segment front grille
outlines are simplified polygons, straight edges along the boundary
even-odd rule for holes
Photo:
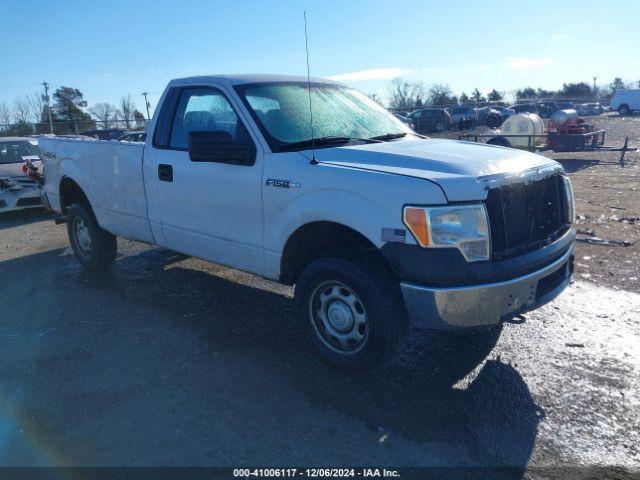
[[[29,198],[22,198],[17,201],[16,206],[21,207],[26,206],[30,206],[41,205],[41,198],[39,197],[33,197]]]
[[[509,258],[537,249],[561,236],[568,228],[568,208],[561,175],[557,174],[538,181],[508,185],[489,190],[486,203],[491,228],[492,256],[494,260]]]

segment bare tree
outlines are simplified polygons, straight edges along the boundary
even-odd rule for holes
[[[130,121],[133,117],[133,113],[136,108],[134,103],[129,95],[125,96],[127,97],[122,97],[120,103],[120,109],[127,129],[131,128],[130,127]]]
[[[12,113],[10,108],[9,107],[5,102],[1,102],[0,105],[0,127],[4,126],[8,127],[11,122],[12,117]]]
[[[29,116],[32,122],[37,123],[42,122],[45,107],[45,103],[42,95],[38,92],[34,92],[34,93],[25,97],[26,102],[28,106],[29,112]]]
[[[114,127],[117,128],[121,128],[121,123],[118,123],[123,121],[124,117],[121,110],[120,110],[116,108],[114,110],[112,119],[114,123]]]
[[[391,81],[389,86],[390,102],[390,108],[393,110],[407,111],[423,105],[423,103],[425,88],[422,83],[411,83],[399,78]]]
[[[17,123],[28,123],[30,115],[29,105],[25,97],[16,97],[13,102],[14,108],[14,118]]]
[[[106,103],[99,103],[90,109],[90,113],[98,120],[103,124],[103,128],[108,128],[113,116],[115,115],[116,109],[112,104]]]

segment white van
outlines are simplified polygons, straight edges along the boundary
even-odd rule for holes
[[[611,110],[617,110],[620,115],[626,115],[636,111],[640,110],[640,89],[622,89],[614,92],[610,102]]]

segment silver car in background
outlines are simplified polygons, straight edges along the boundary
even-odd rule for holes
[[[34,180],[26,176],[22,169],[26,157],[37,167],[41,167],[42,163],[39,147],[34,139],[19,137],[0,137],[0,213],[10,211],[32,208],[43,207],[39,184]]]

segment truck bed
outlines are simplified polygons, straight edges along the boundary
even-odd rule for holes
[[[78,184],[89,200],[98,221],[101,227],[119,236],[145,241],[153,241],[147,214],[147,202],[143,174],[144,145],[139,143],[88,139],[53,137],[46,136],[39,139],[39,144],[44,154],[44,169],[45,183],[43,190],[53,210],[63,213],[60,198],[60,186],[66,177],[72,178]]]

